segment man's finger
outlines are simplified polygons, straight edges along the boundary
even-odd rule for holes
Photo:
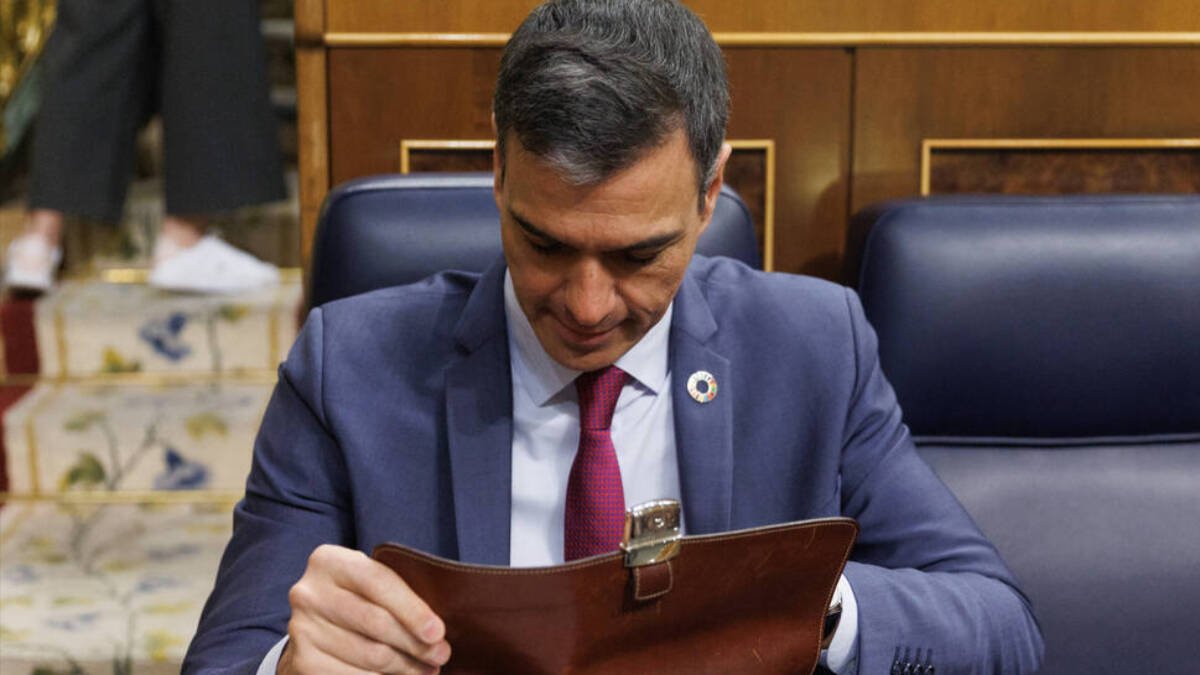
[[[372,675],[371,671],[356,667],[320,650],[312,645],[304,643],[293,635],[293,639],[288,643],[277,667],[277,674],[282,675]]]
[[[305,627],[298,627],[297,633],[305,634],[305,641],[318,651],[357,671],[401,675],[426,675],[438,672],[440,664],[424,663],[386,644],[372,640],[344,627],[318,618],[314,620]]]
[[[443,640],[431,644],[418,639],[386,609],[373,603],[352,591],[336,587],[322,592],[324,597],[320,607],[315,610],[321,620],[354,632],[370,640],[387,645],[421,662],[434,666],[444,665],[449,658],[450,646]]]
[[[331,564],[327,570],[333,580],[338,586],[354,591],[369,601],[386,609],[411,633],[426,644],[436,644],[444,640],[445,630],[444,623],[420,597],[394,571],[382,564],[355,550],[354,555],[341,557],[342,564]],[[323,549],[319,548],[313,555],[317,555]]]

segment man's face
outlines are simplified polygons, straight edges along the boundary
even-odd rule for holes
[[[589,371],[611,365],[661,319],[678,288],[702,230],[708,225],[721,183],[721,170],[730,150],[724,147],[715,180],[705,193],[705,208],[698,209],[695,166],[683,130],[677,130],[633,165],[594,185],[576,186],[562,179],[554,169],[524,149],[514,135],[509,135],[503,183],[497,158],[495,196],[500,213],[503,248],[518,300],[544,350],[557,362],[574,370]]]

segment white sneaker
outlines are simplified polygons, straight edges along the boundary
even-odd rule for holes
[[[277,268],[254,257],[213,236],[204,236],[197,244],[157,258],[149,276],[149,284],[158,288],[175,291],[217,294],[229,294],[247,291],[279,283],[279,272]]]
[[[5,287],[37,291],[47,291],[54,285],[54,276],[62,257],[61,248],[50,244],[43,236],[32,233],[26,233],[13,240],[8,248],[4,280]]]
[[[187,248],[168,237],[160,235],[156,238],[152,254],[152,267],[157,267]]]

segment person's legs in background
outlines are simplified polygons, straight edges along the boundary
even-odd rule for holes
[[[233,292],[278,282],[278,269],[206,234],[209,213],[285,198],[277,131],[269,96],[257,3],[246,0],[214,0],[202,3],[172,0],[124,0],[100,3],[83,0],[61,0],[55,33],[46,47],[46,78],[32,164],[33,182],[27,231],[10,246],[5,277],[7,286],[38,290],[49,289],[60,260],[65,214],[106,222],[118,222],[132,170],[135,135],[154,104],[163,114],[165,216],[155,246],[150,283],[167,289],[204,292]]]
[[[148,87],[151,68],[149,23],[144,0],[109,0],[99,3],[88,0],[58,0],[56,26],[43,51],[43,86],[31,161],[30,213],[24,233],[9,247],[5,278],[7,286],[46,291],[51,285],[61,257],[62,231],[68,214],[101,222],[116,222],[120,217],[133,165],[135,135],[150,103]]]
[[[215,292],[237,290],[277,282],[278,270],[212,236],[206,236],[207,214],[285,198],[276,120],[271,106],[257,2],[246,0],[156,0],[157,21],[162,39],[160,82],[164,135],[164,188],[167,213],[155,251],[151,284],[182,290]]]

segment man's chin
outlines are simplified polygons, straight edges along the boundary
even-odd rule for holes
[[[622,352],[609,348],[599,350],[577,351],[562,345],[557,345],[553,351],[548,350],[548,354],[558,363],[567,368],[583,372],[587,372],[600,369],[613,364],[621,356]]]
[[[557,322],[547,325],[543,324],[544,331],[535,331],[544,350],[554,361],[567,368],[585,372],[600,369],[612,364],[625,353],[631,345],[627,344],[619,327],[596,335],[577,334]]]

